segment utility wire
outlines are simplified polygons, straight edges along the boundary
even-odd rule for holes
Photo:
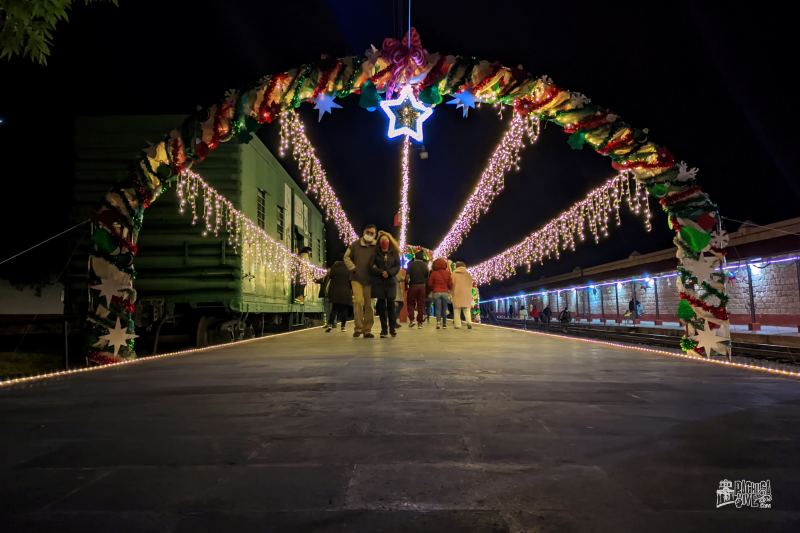
[[[42,245],[83,225],[90,221],[92,219],[87,219],[71,227],[32,246],[27,249],[20,252],[0,262],[0,266]]]

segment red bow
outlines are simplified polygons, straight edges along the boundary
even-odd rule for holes
[[[404,77],[406,81],[413,76],[415,69],[421,67],[425,64],[426,51],[422,47],[419,35],[413,26],[401,41],[393,38],[386,38],[383,42],[381,52],[381,56],[390,62],[392,71],[392,75],[386,86],[386,91],[387,97],[393,96],[400,81]]]

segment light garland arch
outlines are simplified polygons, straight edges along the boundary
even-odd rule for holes
[[[133,315],[136,296],[134,288],[136,244],[146,209],[175,182],[183,194],[201,194],[214,222],[205,231],[217,231],[224,225],[232,245],[254,247],[264,262],[282,269],[289,267],[296,276],[310,278],[318,274],[314,267],[265,234],[261,235],[244,216],[238,213],[191,169],[223,142],[247,142],[256,130],[308,102],[323,114],[338,106],[334,99],[358,94],[360,107],[373,111],[386,99],[410,94],[429,109],[441,103],[446,95],[465,114],[478,102],[511,107],[519,119],[530,117],[562,127],[573,148],[589,147],[610,158],[613,169],[630,177],[661,205],[675,234],[681,299],[677,314],[687,327],[680,345],[684,351],[706,356],[731,354],[724,266],[726,240],[717,207],[701,189],[697,180],[697,170],[677,161],[667,149],[650,141],[646,132],[629,125],[613,112],[592,102],[584,95],[559,88],[548,76],[534,77],[520,68],[511,68],[477,58],[426,52],[416,32],[413,27],[402,41],[387,38],[380,49],[372,47],[361,56],[322,59],[281,73],[265,76],[249,88],[227,91],[218,103],[195,113],[149,148],[131,166],[130,173],[107,193],[94,218],[89,266],[87,331],[90,361],[99,364],[135,357]],[[342,236],[351,238],[354,234],[335,194],[325,187],[326,180],[307,184],[326,214],[336,222]],[[438,248],[451,253],[478,217],[474,218],[442,242]],[[535,246],[530,253],[517,254],[509,269],[537,260]],[[307,164],[314,167],[313,152]]]

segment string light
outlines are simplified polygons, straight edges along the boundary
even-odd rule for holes
[[[524,330],[502,326],[498,326],[482,323],[477,324],[483,327],[494,328],[514,331],[520,333],[538,335],[579,342],[603,345],[621,349],[636,351],[665,356],[681,358],[703,363],[715,364],[753,371],[763,372],[776,375],[795,378],[800,378],[800,372],[747,363],[740,363],[732,361],[696,356],[683,353],[673,352],[662,350],[593,339],[589,339],[555,334],[536,331]]]
[[[409,221],[410,211],[409,200],[408,200],[410,184],[409,169],[409,163],[410,141],[407,135],[404,140],[401,168],[402,179],[400,213],[400,250],[406,250],[407,230]]]
[[[280,115],[280,144],[279,153],[282,158],[291,144],[293,158],[297,162],[303,181],[307,185],[307,193],[315,195],[327,218],[333,221],[339,232],[339,236],[346,245],[358,240],[358,236],[343,209],[340,201],[327,178],[327,174],[318,157],[313,146],[305,134],[305,128],[297,113],[292,110],[283,110]]]
[[[434,257],[449,257],[458,247],[482,214],[487,212],[491,203],[504,187],[504,176],[512,167],[519,171],[520,152],[525,147],[524,136],[528,137],[530,144],[535,143],[539,135],[539,119],[532,113],[525,116],[515,112],[507,129],[492,155],[476,186],[448,232],[434,251]]]
[[[631,212],[643,217],[646,230],[651,230],[651,213],[646,189],[628,172],[623,172],[609,180],[603,185],[592,191],[582,200],[576,203],[540,229],[530,234],[522,241],[501,253],[469,269],[476,283],[480,285],[490,283],[493,279],[500,280],[516,275],[516,267],[527,265],[529,270],[532,263],[542,264],[545,258],[560,258],[560,251],[565,250],[575,251],[576,240],[583,243],[587,227],[592,234],[596,243],[608,236],[609,215],[613,215],[617,226],[621,225],[620,211],[624,198]]]
[[[212,234],[217,238],[222,230],[222,221],[225,220],[225,232],[228,244],[235,249],[241,249],[243,261],[254,261],[256,266],[263,266],[270,272],[290,272],[293,279],[303,279],[310,284],[315,279],[325,275],[326,270],[313,264],[290,251],[283,243],[274,239],[263,229],[233,206],[231,202],[210,185],[199,175],[190,170],[185,170],[178,175],[176,187],[180,214],[185,212],[187,204],[192,214],[192,225],[198,225],[198,204],[202,201],[202,236]]]

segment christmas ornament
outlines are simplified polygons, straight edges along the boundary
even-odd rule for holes
[[[420,102],[414,94],[413,86],[407,85],[402,88],[398,98],[380,102],[380,106],[389,118],[389,126],[387,134],[389,138],[405,135],[419,142],[423,140],[422,124],[432,115],[433,110]]]
[[[314,99],[315,105],[314,109],[319,111],[318,116],[318,122],[321,122],[322,117],[327,113],[332,114],[332,109],[335,108],[341,109],[343,107],[335,102],[334,98],[329,95],[325,93],[321,93]]]
[[[457,110],[459,108],[463,110],[463,118],[467,118],[469,109],[475,109],[475,97],[470,91],[466,90],[454,95],[453,99],[447,102],[448,105],[456,105]]]
[[[129,339],[133,339],[139,336],[128,332],[127,329],[121,326],[119,317],[117,317],[114,329],[109,329],[107,334],[100,336],[98,342],[94,347],[102,348],[108,346],[114,346],[113,355],[116,357],[120,348],[127,345]]]
[[[106,306],[109,306],[113,297],[122,295],[124,290],[130,290],[132,286],[129,278],[126,282],[120,283],[110,278],[102,278],[100,284],[90,286],[90,288],[99,291],[99,298],[106,298]]]
[[[381,98],[374,84],[370,81],[366,81],[362,86],[359,101],[359,106],[371,112],[374,111],[381,102]]]
[[[697,343],[697,348],[703,348],[706,355],[710,356],[714,352],[721,354],[728,354],[728,348],[725,343],[730,339],[718,336],[715,330],[711,329],[707,324],[706,329],[698,330],[694,336],[689,337]]]

